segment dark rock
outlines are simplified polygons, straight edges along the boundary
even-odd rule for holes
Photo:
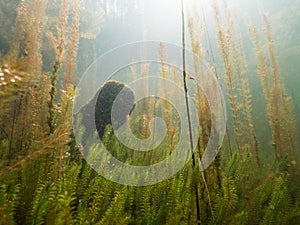
[[[115,113],[114,117],[115,119],[114,124],[116,124],[116,129],[126,122],[128,116],[128,112],[130,111],[135,99],[133,91],[127,86],[123,83],[114,80],[110,80],[105,83],[97,92],[92,100],[82,107],[79,113],[82,113],[83,117],[82,120],[82,124],[85,128],[85,132],[82,138],[82,144],[94,133],[91,132],[95,129],[91,129],[96,126],[97,132],[100,139],[102,139],[107,125],[112,124],[111,117],[111,113],[113,104],[121,90],[123,95],[119,97],[117,103],[120,110]],[[91,115],[94,111],[95,116]],[[95,109],[92,108],[95,106]]]

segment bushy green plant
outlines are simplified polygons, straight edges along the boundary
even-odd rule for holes
[[[245,67],[239,30],[228,8],[223,12],[217,1],[212,1],[214,10],[221,54],[223,60],[232,115],[234,117],[233,126],[228,129],[226,144],[222,148],[222,152],[211,166],[203,172],[188,164],[173,177],[157,184],[145,187],[133,187],[117,184],[97,174],[87,162],[81,158],[81,145],[75,142],[72,132],[72,109],[75,91],[71,81],[74,74],[78,43],[78,0],[71,9],[67,0],[56,1],[62,3],[58,24],[57,34],[48,33],[48,37],[55,48],[56,58],[53,71],[47,74],[41,74],[40,53],[43,23],[35,26],[35,22],[44,20],[46,14],[43,10],[35,15],[32,1],[21,1],[17,26],[24,28],[16,32],[11,52],[0,60],[8,64],[0,68],[0,108],[0,224],[152,224],[197,224],[199,210],[202,224],[246,224],[250,225],[281,224],[300,224],[300,206],[298,156],[291,153],[299,148],[296,144],[293,114],[291,108],[291,99],[286,95],[281,81],[270,28],[264,16],[265,32],[269,56],[265,55],[255,27],[251,26],[250,31],[258,62],[258,74],[261,78],[267,105],[267,109],[273,136],[273,149],[262,149],[257,143],[252,119],[250,87],[243,71]],[[121,89],[125,88],[128,95],[124,96],[123,103],[125,108],[135,100],[131,90],[123,84],[115,81],[109,81],[90,103],[82,108],[81,114],[87,113],[85,107],[96,104],[96,120],[98,134],[89,134],[88,124],[82,121],[83,117],[79,112],[76,123],[85,125],[79,132],[83,140],[88,136],[100,135],[103,143],[115,157],[129,164],[147,165],[170,154],[170,150],[179,137],[175,135],[168,142],[157,147],[153,153],[142,154],[131,150],[119,142],[112,130],[110,116],[112,103]],[[210,120],[207,116],[209,112],[207,103],[199,90],[195,97],[200,116],[201,134],[195,157],[200,158],[210,133]],[[190,19],[189,26],[194,53],[204,59],[205,53],[193,21]],[[176,126],[175,113],[172,118],[170,106],[160,102],[153,111],[161,112],[169,127]],[[131,120],[133,130],[145,132],[150,116],[145,114]],[[165,58],[163,46],[159,46],[161,61],[161,76],[167,78],[171,72],[165,69]],[[266,150],[274,150],[275,160],[271,157],[265,158],[259,153]],[[64,51],[68,49],[68,57],[72,58],[68,66],[63,58]],[[25,51],[32,39],[36,40],[28,55]],[[272,79],[268,79],[268,56],[270,61]],[[40,10],[45,8],[46,1],[38,1]],[[220,18],[224,13],[227,19],[225,27]],[[89,148],[92,153],[100,143],[96,143]],[[120,115],[120,125],[127,119],[124,115]],[[26,48],[19,53],[19,44],[24,44]],[[72,36],[71,43],[67,44],[68,35]],[[0,43],[7,40],[7,36],[0,38]],[[60,85],[63,79],[62,74],[65,74],[66,82]],[[71,21],[73,32],[68,30]],[[72,13],[70,21],[66,18]],[[126,11],[124,6],[119,12]],[[21,36],[26,35],[23,43]],[[197,200],[200,210],[196,209]],[[27,24],[19,24],[25,20]],[[36,60],[36,64],[28,65]],[[246,134],[245,127],[250,131]],[[106,112],[100,112],[106,107]],[[199,198],[195,198],[196,192]],[[289,148],[285,149],[287,143]]]

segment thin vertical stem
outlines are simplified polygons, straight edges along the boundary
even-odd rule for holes
[[[9,146],[9,153],[8,158],[9,160],[12,159],[12,153],[13,155],[12,150],[13,140],[15,128],[16,122],[17,112],[16,108],[17,100],[15,100],[14,103],[14,107],[12,126],[9,141],[10,139]]]
[[[190,145],[192,157],[192,162],[193,168],[194,170],[196,165],[195,160],[195,156],[193,152],[194,148],[193,141],[192,128],[191,123],[191,119],[189,107],[189,103],[188,92],[186,74],[186,57],[185,38],[185,17],[183,0],[181,0],[182,21],[182,53],[183,73],[183,79],[185,95],[185,100],[187,112],[189,131]],[[197,183],[194,183],[196,201],[197,213],[197,224],[201,224],[200,217],[200,208],[199,201],[198,188]]]

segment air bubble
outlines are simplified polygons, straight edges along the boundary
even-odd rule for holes
[[[7,69],[2,70],[5,72],[3,73],[7,73],[10,74],[10,71]]]

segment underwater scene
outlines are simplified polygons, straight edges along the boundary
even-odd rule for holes
[[[300,225],[300,0],[246,0],[242,1],[224,0],[0,0],[0,225],[46,224],[153,225],[175,224],[182,225]]]

